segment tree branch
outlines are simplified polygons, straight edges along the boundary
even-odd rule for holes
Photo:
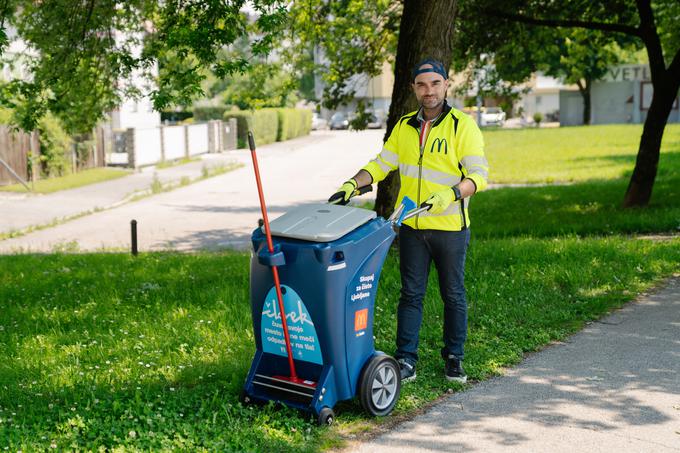
[[[581,82],[580,78],[579,80],[576,81],[576,84],[580,92],[583,94],[585,93],[585,88]]]
[[[612,24],[597,22],[574,20],[546,19],[535,18],[522,15],[509,13],[489,8],[481,10],[483,13],[490,16],[532,25],[552,27],[573,27],[612,32],[616,32],[641,37],[641,33],[639,28],[621,24]]]
[[[640,26],[641,38],[645,44],[648,57],[653,84],[658,76],[662,75],[666,69],[663,55],[663,51],[659,36],[655,25],[653,12],[651,7],[650,0],[636,0],[636,4],[640,18]]]
[[[87,14],[87,16],[83,24],[82,35],[81,40],[85,41],[87,34],[89,21],[91,20],[94,8],[94,0],[90,0],[88,7]]]

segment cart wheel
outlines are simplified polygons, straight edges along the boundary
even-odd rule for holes
[[[239,402],[244,406],[252,405],[253,403],[253,399],[247,393],[244,388],[240,391],[239,398]]]
[[[334,422],[334,413],[332,409],[328,407],[323,407],[319,413],[317,420],[317,424],[320,426],[331,426]]]
[[[376,355],[367,362],[362,372],[359,383],[359,395],[361,404],[365,411],[375,416],[381,416],[389,414],[393,409],[399,397],[401,384],[399,367],[397,361],[392,357],[385,355]]]

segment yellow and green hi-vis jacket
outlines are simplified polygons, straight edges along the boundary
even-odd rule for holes
[[[401,186],[397,201],[397,205],[405,195],[415,201],[418,206],[433,193],[455,185],[465,178],[472,180],[479,192],[487,187],[488,173],[488,162],[484,155],[484,144],[481,132],[472,117],[451,107],[445,102],[443,111],[432,125],[421,148],[420,143],[421,122],[418,117],[418,111],[404,115],[394,127],[381,152],[363,168],[371,174],[374,182],[380,182],[392,170],[399,170]],[[405,221],[404,224],[416,229],[429,229],[451,231],[459,231],[471,226],[468,211],[469,198],[453,202],[443,213],[436,215],[426,212]]]

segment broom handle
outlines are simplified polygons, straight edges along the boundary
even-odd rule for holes
[[[292,350],[288,330],[286,317],[277,266],[271,266],[277,297],[284,335],[288,361],[289,365],[291,379],[296,380],[297,376],[293,359]],[[268,250],[273,255],[274,250],[266,208],[257,160],[255,142],[252,132],[248,132],[248,140],[254,167],[260,203],[263,218]]]

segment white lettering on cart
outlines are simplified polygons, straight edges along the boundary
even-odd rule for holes
[[[370,297],[370,292],[373,288],[373,283],[375,278],[375,274],[366,275],[360,276],[359,281],[359,285],[355,286],[355,290],[354,294],[351,294],[350,299],[352,302]]]
[[[370,297],[370,293],[364,292],[360,292],[362,293],[358,293],[351,295],[351,301],[360,300],[364,299],[365,298]]]
[[[296,312],[291,312],[286,314],[286,319],[290,319],[291,323],[308,324],[314,326],[313,322],[309,318],[302,308],[302,303],[299,299],[297,303],[298,311]],[[263,310],[262,314],[270,318],[281,319],[281,316],[277,309],[277,305],[273,300],[271,304],[272,308],[271,310]],[[289,330],[296,330],[293,326],[289,326]],[[303,329],[299,328],[298,332]]]

